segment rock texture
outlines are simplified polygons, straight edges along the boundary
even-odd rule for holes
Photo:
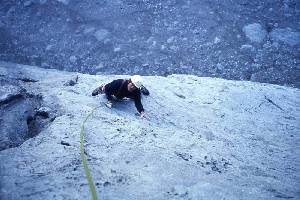
[[[37,135],[17,147],[0,151],[0,198],[8,200],[23,199],[29,200],[50,199],[89,199],[90,195],[79,152],[79,134],[80,126],[86,116],[93,108],[98,107],[85,126],[85,149],[99,198],[107,200],[136,199],[194,199],[299,199],[300,172],[300,123],[300,89],[241,81],[237,82],[214,78],[204,78],[188,75],[171,75],[167,77],[151,76],[144,76],[145,84],[151,94],[142,98],[148,119],[143,119],[135,115],[136,111],[132,101],[118,102],[112,110],[100,105],[106,99],[102,96],[91,97],[91,91],[102,83],[124,76],[105,76],[63,72],[54,70],[44,70],[36,67],[16,65],[11,63],[0,62],[0,74],[2,78],[16,77],[20,74],[38,82],[26,82],[22,85],[26,90],[43,96],[43,107],[56,107],[60,114]],[[65,82],[78,76],[77,84],[65,87]],[[49,109],[39,108],[41,112]]]
[[[266,37],[267,33],[262,27],[260,24],[256,23],[252,24],[250,24],[244,27],[243,30],[246,36],[253,42],[261,43],[264,39]]]

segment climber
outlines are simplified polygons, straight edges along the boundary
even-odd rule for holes
[[[137,75],[133,75],[130,79],[120,79],[114,80],[111,82],[107,84],[103,84],[92,92],[92,96],[95,96],[99,94],[104,94],[105,92],[108,101],[105,103],[107,107],[112,108],[114,99],[120,100],[121,99],[128,98],[133,99],[136,107],[139,113],[141,118],[145,118],[145,114],[144,109],[141,102],[141,92],[146,95],[149,95],[149,91],[142,85],[142,80],[141,76]]]

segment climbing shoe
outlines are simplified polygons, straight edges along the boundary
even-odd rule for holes
[[[94,90],[93,89],[92,96],[95,96],[99,94],[103,94],[104,93],[103,90],[104,85],[102,85],[99,87]]]

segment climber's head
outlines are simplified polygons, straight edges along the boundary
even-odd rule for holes
[[[128,89],[128,91],[132,91],[131,92],[137,89],[140,89],[142,86],[142,80],[141,76],[137,75],[133,75],[129,80]]]

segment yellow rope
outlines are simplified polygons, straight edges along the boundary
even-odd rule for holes
[[[83,146],[84,140],[84,134],[83,136],[84,129],[84,125],[85,123],[92,114],[98,107],[96,107],[89,113],[83,122],[81,126],[80,135],[80,152],[84,169],[85,171],[86,177],[89,185],[90,191],[92,194],[92,199],[94,200],[98,200],[96,190],[92,177],[90,170],[88,167],[87,160],[86,156],[84,152],[84,144]]]

